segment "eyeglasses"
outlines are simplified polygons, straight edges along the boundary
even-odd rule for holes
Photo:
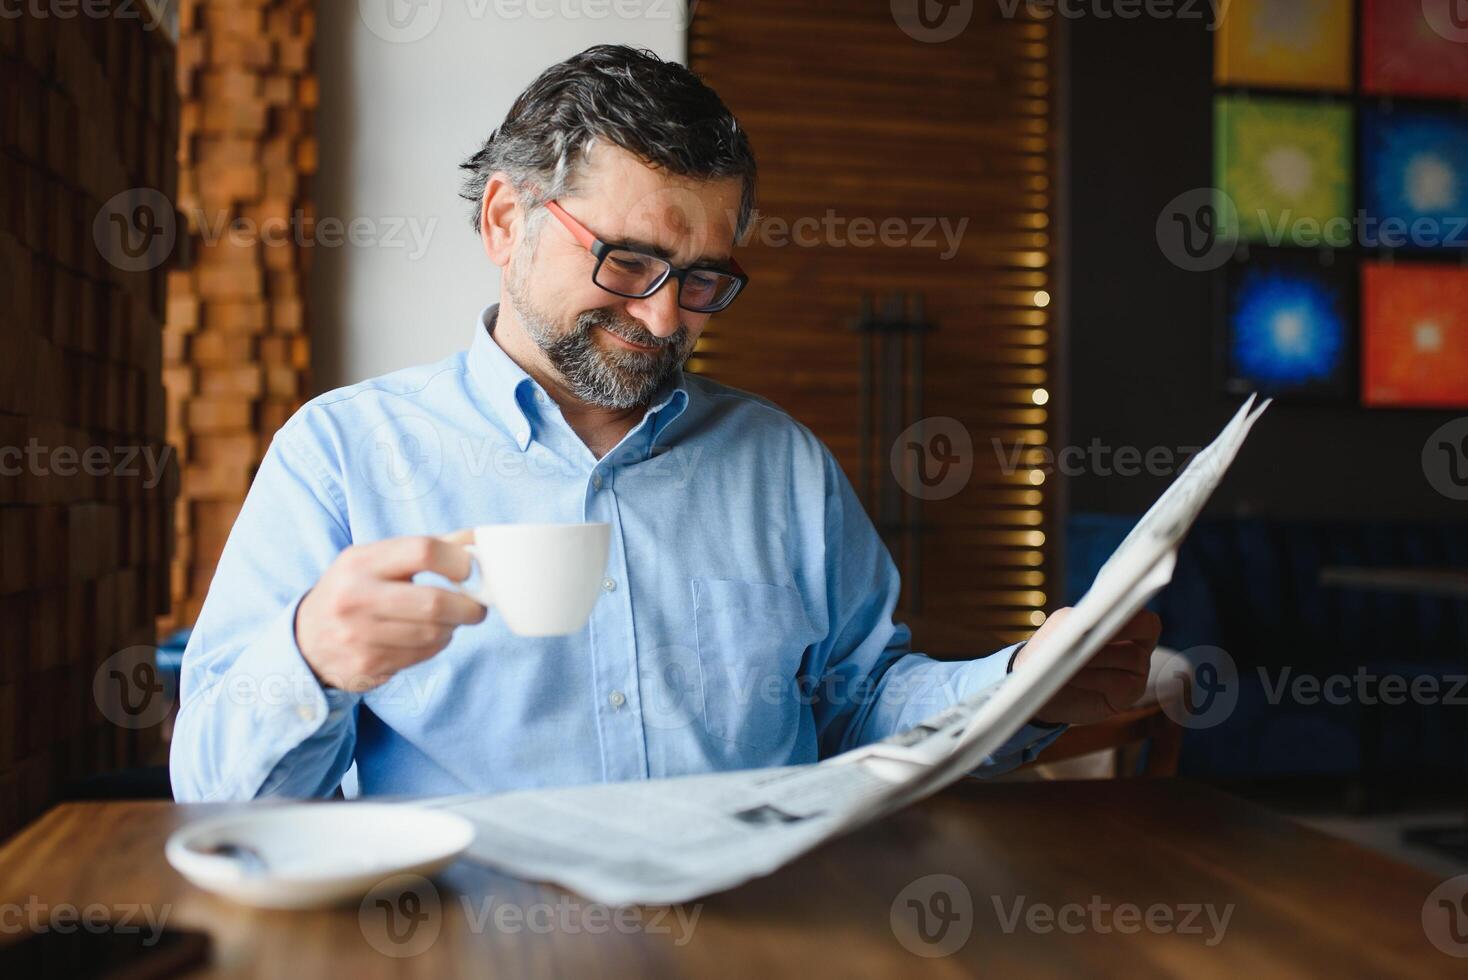
[[[571,216],[555,201],[548,201],[546,207],[597,260],[592,279],[602,289],[622,297],[640,299],[652,296],[672,278],[678,279],[678,303],[681,308],[695,313],[716,313],[728,307],[750,279],[731,257],[728,270],[698,267],[676,268],[659,256],[633,248],[604,242]]]

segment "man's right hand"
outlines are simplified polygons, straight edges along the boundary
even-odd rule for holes
[[[350,691],[366,691],[384,684],[399,671],[430,658],[449,645],[455,627],[482,622],[488,610],[478,602],[458,592],[410,583],[417,572],[434,572],[452,581],[462,581],[471,573],[471,557],[454,535],[446,539],[427,537],[401,537],[349,548],[342,552],[298,605],[295,624],[296,644],[317,677],[324,685]]]

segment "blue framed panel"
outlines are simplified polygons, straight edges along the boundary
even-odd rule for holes
[[[1354,263],[1324,252],[1255,249],[1224,268],[1221,339],[1226,376],[1223,387],[1231,393],[1259,392],[1286,399],[1345,402],[1354,399],[1357,373],[1356,341],[1357,307]]]

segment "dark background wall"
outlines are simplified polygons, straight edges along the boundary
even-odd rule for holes
[[[1156,240],[1156,217],[1179,193],[1212,185],[1212,35],[1200,19],[1069,19],[1069,296],[1070,446],[1192,447],[1212,437],[1239,402],[1221,391],[1214,360],[1213,272],[1186,272],[1169,263]],[[1423,445],[1438,426],[1464,412],[1366,410],[1349,404],[1340,406],[1276,405],[1260,424],[1211,506],[1210,513],[1273,517],[1463,521],[1468,506],[1435,493],[1420,465]],[[1138,513],[1152,502],[1168,479],[1144,475],[1124,477],[1084,473],[1069,480],[1071,512]]]

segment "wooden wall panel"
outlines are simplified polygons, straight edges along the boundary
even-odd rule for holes
[[[164,442],[164,397],[160,374],[167,229],[171,227],[178,106],[173,87],[174,49],[163,31],[148,30],[137,16],[46,16],[18,8],[0,19],[0,400],[0,838],[43,810],[69,782],[90,774],[145,762],[157,746],[158,726],[130,726],[94,696],[94,683],[124,651],[153,644],[155,617],[166,610],[171,511],[176,482]]]
[[[772,398],[808,425],[830,446],[864,497],[904,571],[908,619],[962,624],[979,643],[1001,643],[1028,635],[1050,605],[1053,502],[1035,451],[1053,436],[1053,337],[1049,299],[1053,286],[1053,56],[1048,23],[1001,16],[1000,5],[973,4],[973,20],[958,36],[940,43],[922,43],[900,28],[888,3],[853,4],[842,0],[702,0],[690,29],[690,63],[721,95],[749,131],[761,169],[760,220],[739,256],[754,284],[730,310],[714,319],[692,363],[693,369]],[[879,485],[890,456],[875,419],[863,417],[861,342],[851,328],[866,295],[877,305],[896,292],[922,294],[925,317],[938,325],[925,341],[923,381],[908,419],[945,416],[959,420],[973,442],[973,475],[961,491],[944,500],[883,502]],[[934,229],[935,245],[863,243],[851,234],[853,220],[898,221],[907,240],[945,219],[956,245]],[[780,243],[767,229],[791,226],[802,218],[821,225],[814,244]],[[1012,473],[1003,466],[1021,441],[1028,447]]]
[[[169,439],[178,449],[183,474],[176,518],[179,538],[172,578],[174,613],[165,626],[189,625],[196,619],[224,542],[272,434],[297,409],[308,389],[309,346],[305,333],[305,282],[315,225],[308,187],[317,162],[313,121],[318,89],[310,56],[316,21],[313,0],[183,0],[180,9],[180,51],[177,78],[183,101],[179,206],[187,221],[189,262],[171,276],[165,349]]]

